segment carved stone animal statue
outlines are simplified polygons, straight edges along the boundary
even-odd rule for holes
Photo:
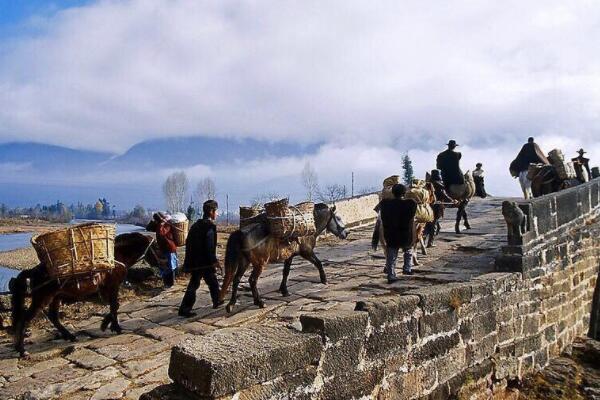
[[[314,252],[318,236],[327,231],[342,239],[347,238],[348,232],[341,218],[337,215],[335,206],[331,207],[323,203],[315,204],[314,215],[316,231],[313,235],[298,238],[298,240],[286,241],[271,236],[266,223],[253,223],[232,233],[228,239],[225,258],[225,273],[219,299],[223,300],[232,282],[233,284],[231,298],[226,308],[227,312],[231,312],[237,300],[237,292],[240,281],[249,265],[252,265],[252,271],[249,280],[255,304],[263,309],[264,305],[257,287],[257,283],[262,271],[268,263],[284,262],[283,275],[279,290],[283,296],[288,296],[287,280],[294,257],[300,256],[313,264],[318,269],[321,283],[325,284],[327,280],[322,263],[317,257]]]
[[[519,244],[520,241],[527,228],[527,218],[516,202],[507,200],[502,203],[502,213],[507,224],[508,232],[508,244]]]
[[[100,327],[103,331],[110,326],[110,330],[118,334],[122,331],[117,316],[119,305],[119,288],[127,274],[127,269],[143,259],[154,268],[160,268],[159,249],[153,237],[138,233],[119,234],[115,239],[115,258],[118,262],[113,269],[103,272],[99,272],[92,277],[80,278],[68,278],[59,282],[55,279],[51,279],[44,264],[40,264],[33,268],[22,271],[10,283],[13,329],[15,337],[15,347],[21,356],[26,356],[24,345],[24,334],[28,324],[37,315],[39,311],[48,306],[47,317],[59,332],[63,339],[76,342],[76,337],[61,324],[59,317],[60,304],[63,300],[72,301],[84,301],[90,299],[90,295],[99,293],[102,299],[110,303],[110,312],[105,315]],[[31,291],[31,305],[26,310],[25,299]]]

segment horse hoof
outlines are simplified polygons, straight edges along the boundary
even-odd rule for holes
[[[290,295],[288,291],[286,290],[280,290],[280,294],[281,293],[283,297],[289,297]]]
[[[326,285],[327,283],[327,279],[326,278],[322,278],[321,281],[322,284]]]
[[[30,359],[30,353],[24,350],[20,351],[19,352],[19,358],[27,360]]]
[[[264,308],[265,306],[265,305],[264,301],[260,300],[259,301],[255,301],[255,303],[254,304],[260,308]]]
[[[111,331],[117,334],[118,335],[122,333],[122,328],[120,326],[116,326],[116,327],[111,326]]]
[[[226,311],[227,313],[231,313],[233,308],[233,305],[232,304],[228,304],[226,307]]]

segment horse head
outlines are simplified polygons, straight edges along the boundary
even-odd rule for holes
[[[151,236],[136,232],[118,235],[115,239],[115,258],[124,264],[129,267],[143,260],[153,267],[159,267],[161,262],[160,253],[156,240]]]
[[[326,215],[327,219],[324,229],[333,234],[337,237],[342,239],[346,239],[349,233],[343,221],[340,216],[336,212],[336,205],[331,206],[325,205],[327,211]]]

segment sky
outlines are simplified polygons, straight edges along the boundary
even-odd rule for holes
[[[303,195],[299,174],[307,160],[316,168],[322,185],[337,183],[349,185],[354,171],[356,189],[378,186],[385,177],[400,172],[400,157],[408,151],[419,176],[435,166],[435,156],[451,138],[459,141],[465,171],[480,161],[485,165],[487,190],[496,195],[519,196],[519,185],[508,174],[508,165],[528,137],[533,135],[546,151],[560,146],[568,157],[584,146],[593,162],[600,153],[600,5],[594,1],[507,1],[502,3],[467,1],[421,3],[417,1],[200,1],[192,0],[32,1],[0,1],[0,195],[17,204],[58,196],[62,186],[71,198],[92,196],[94,186],[120,197],[123,209],[143,200],[157,209],[163,205],[159,184],[173,170],[185,169],[193,184],[207,175],[215,179],[220,196],[231,193],[241,204],[257,194],[274,192],[299,198]],[[179,141],[194,138],[217,140],[216,159],[176,160],[169,166],[156,162]],[[2,152],[2,144],[55,145],[81,154],[59,169],[36,161],[44,158],[44,150],[32,151],[15,161]],[[232,158],[227,152],[247,140],[290,148],[287,153],[257,151],[256,145]],[[142,159],[128,157],[133,149],[142,144],[155,144]],[[95,166],[86,161],[90,152],[103,155]],[[130,162],[110,163],[120,157]]]

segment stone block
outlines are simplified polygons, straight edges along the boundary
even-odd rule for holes
[[[421,312],[419,308],[419,297],[414,295],[404,295],[402,296],[391,296],[379,298],[374,300],[357,302],[355,309],[357,311],[364,311],[368,313],[370,323],[373,327],[378,328],[385,324],[396,321],[400,321],[411,316],[420,316]]]
[[[577,188],[574,188],[561,191],[556,194],[557,221],[559,226],[565,225],[572,221],[576,220],[580,216],[582,215],[578,200],[579,200],[578,192]]]
[[[280,327],[225,328],[198,338],[187,339],[172,350],[169,368],[169,376],[178,384],[198,396],[216,397],[234,393],[258,383],[265,382],[292,372],[304,369],[311,365],[316,365],[320,358],[322,347],[321,338],[317,335],[299,333]]]
[[[406,292],[407,294],[419,296],[419,304],[425,314],[429,314],[437,312],[460,308],[464,304],[471,302],[472,292],[470,283],[450,283],[450,284],[430,286],[411,290]]]
[[[306,333],[315,333],[320,335],[324,342],[329,341],[334,343],[342,339],[351,338],[355,338],[364,339],[366,335],[366,328],[368,320],[368,313],[357,311],[324,311],[324,312],[304,314],[300,316],[300,320],[302,327],[302,331]]]
[[[478,315],[473,318],[473,339],[476,341],[482,338],[492,332],[496,331],[497,326],[496,317],[496,313],[493,311],[485,314]]]
[[[420,337],[424,337],[428,336],[457,330],[458,326],[458,321],[457,312],[452,309],[422,316],[419,321],[419,333]]]
[[[453,334],[436,337],[415,348],[412,354],[412,359],[416,364],[423,363],[445,354],[460,344],[460,336],[457,332]]]

